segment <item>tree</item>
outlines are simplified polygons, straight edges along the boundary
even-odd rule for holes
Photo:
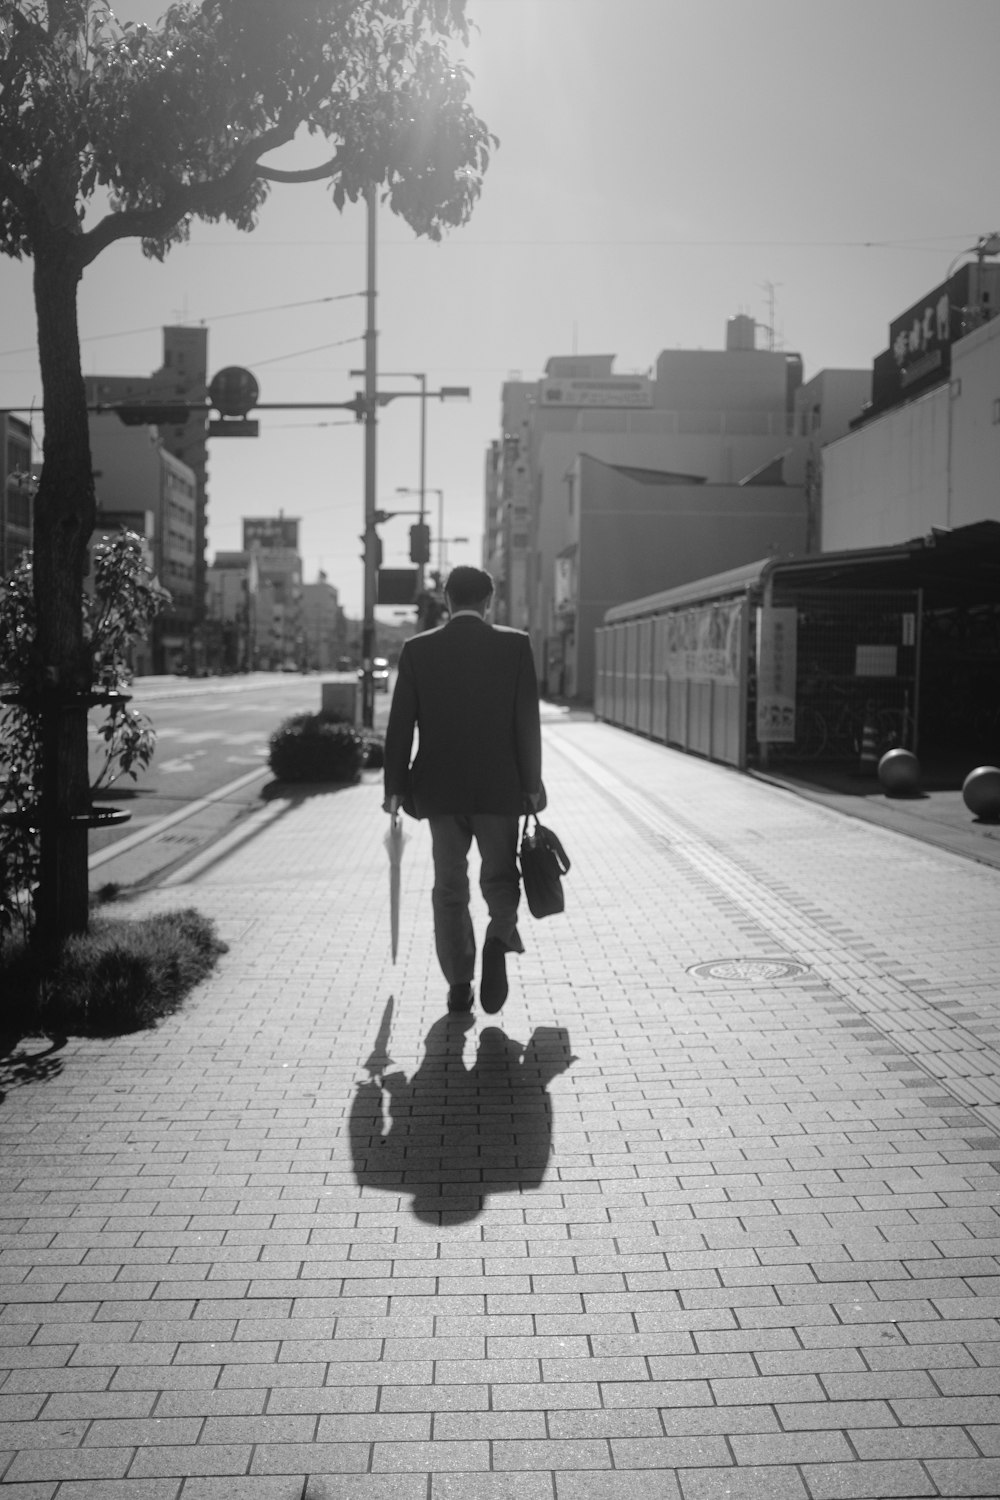
[[[42,723],[43,793],[53,809],[43,845],[39,916],[55,941],[87,926],[87,833],[80,819],[88,807],[86,717],[93,670],[81,627],[81,597],[87,544],[95,522],[95,500],[77,322],[77,291],[85,270],[109,245],[135,237],[156,259],[187,236],[194,218],[253,228],[272,181],[328,180],[338,209],[376,188],[417,234],[439,239],[445,229],[465,223],[476,200],[494,141],[469,104],[469,74],[452,56],[452,43],[468,41],[464,0],[211,0],[172,4],[157,28],[117,21],[105,0],[0,0],[0,250],[13,257],[32,257],[44,420],[43,469],[35,506],[34,583],[38,618],[36,692]],[[303,173],[270,169],[263,158],[304,130],[328,143],[322,164]]]
[[[155,729],[146,715],[127,706],[133,649],[148,636],[154,618],[171,598],[148,570],[142,538],[122,528],[112,536],[105,535],[92,547],[93,583],[82,599],[82,631],[90,657],[95,695],[102,694],[107,713],[97,732],[104,746],[104,759],[90,783],[91,794],[112,787],[123,775],[137,780],[138,770],[148,767],[155,749]],[[0,659],[15,691],[0,710],[0,954],[8,938],[29,936],[32,923],[25,896],[35,893],[39,877],[40,852],[36,821],[42,749],[37,715],[17,701],[18,690],[30,693],[35,674],[38,627],[31,552],[26,552],[0,586]]]

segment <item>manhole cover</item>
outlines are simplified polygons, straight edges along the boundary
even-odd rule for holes
[[[753,982],[770,981],[797,976],[808,972],[808,966],[795,961],[764,959],[726,959],[698,964],[690,967],[689,971],[701,978]]]

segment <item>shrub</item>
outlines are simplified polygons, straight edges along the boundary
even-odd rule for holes
[[[361,734],[350,725],[331,716],[315,713],[300,713],[285,720],[271,736],[269,744],[269,766],[276,779],[282,782],[320,782],[349,783],[358,781],[365,757],[364,741]]]
[[[363,746],[363,769],[381,769],[384,764],[384,735],[373,730],[366,729],[361,731]]]
[[[143,541],[136,534],[124,529],[94,541],[92,587],[83,595],[83,628],[89,651],[93,688],[106,694],[106,716],[96,732],[103,743],[103,760],[91,784],[91,793],[108,788],[124,775],[134,780],[152,762],[156,733],[149,718],[126,704],[134,647],[147,636],[155,617],[171,600],[147,568]],[[0,830],[0,951],[30,938],[35,918],[33,903],[40,877],[38,833],[25,816],[41,798],[40,720],[35,706],[10,702],[0,707]],[[26,552],[0,584],[0,681],[30,698],[39,688],[32,553]]]
[[[38,955],[26,944],[8,955],[0,973],[12,1006],[3,1019],[18,1032],[102,1036],[126,1033],[152,1026],[157,1019],[176,1010],[193,987],[209,974],[228,946],[217,937],[213,923],[191,907],[138,919],[93,918],[89,932],[68,939],[53,968],[43,971]]]

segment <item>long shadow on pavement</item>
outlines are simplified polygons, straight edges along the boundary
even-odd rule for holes
[[[424,1222],[445,1225],[469,1222],[481,1213],[491,1195],[537,1189],[543,1181],[551,1153],[553,1120],[548,1084],[574,1062],[566,1029],[539,1026],[525,1044],[507,1036],[499,1027],[490,1027],[481,1032],[474,1063],[466,1067],[462,1041],[474,1023],[471,1015],[446,1015],[434,1023],[426,1036],[424,1057],[411,1078],[389,1068],[388,1038],[394,1001],[389,1000],[368,1066],[370,1078],[357,1087],[349,1118],[354,1173],[360,1185],[410,1197],[413,1214]]]
[[[63,1070],[63,1062],[59,1054],[66,1044],[66,1037],[47,1039],[38,1038],[26,1040],[16,1035],[0,1038],[0,1105],[11,1089],[35,1082],[44,1082],[58,1075]]]

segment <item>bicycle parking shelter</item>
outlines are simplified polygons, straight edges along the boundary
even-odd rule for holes
[[[891,546],[790,559],[770,558],[608,609],[596,639],[595,715],[600,719],[737,767],[795,761],[856,762],[865,727],[872,730],[878,754],[894,745],[943,757],[960,752],[997,763],[1000,758],[1000,522],[986,521]]]

